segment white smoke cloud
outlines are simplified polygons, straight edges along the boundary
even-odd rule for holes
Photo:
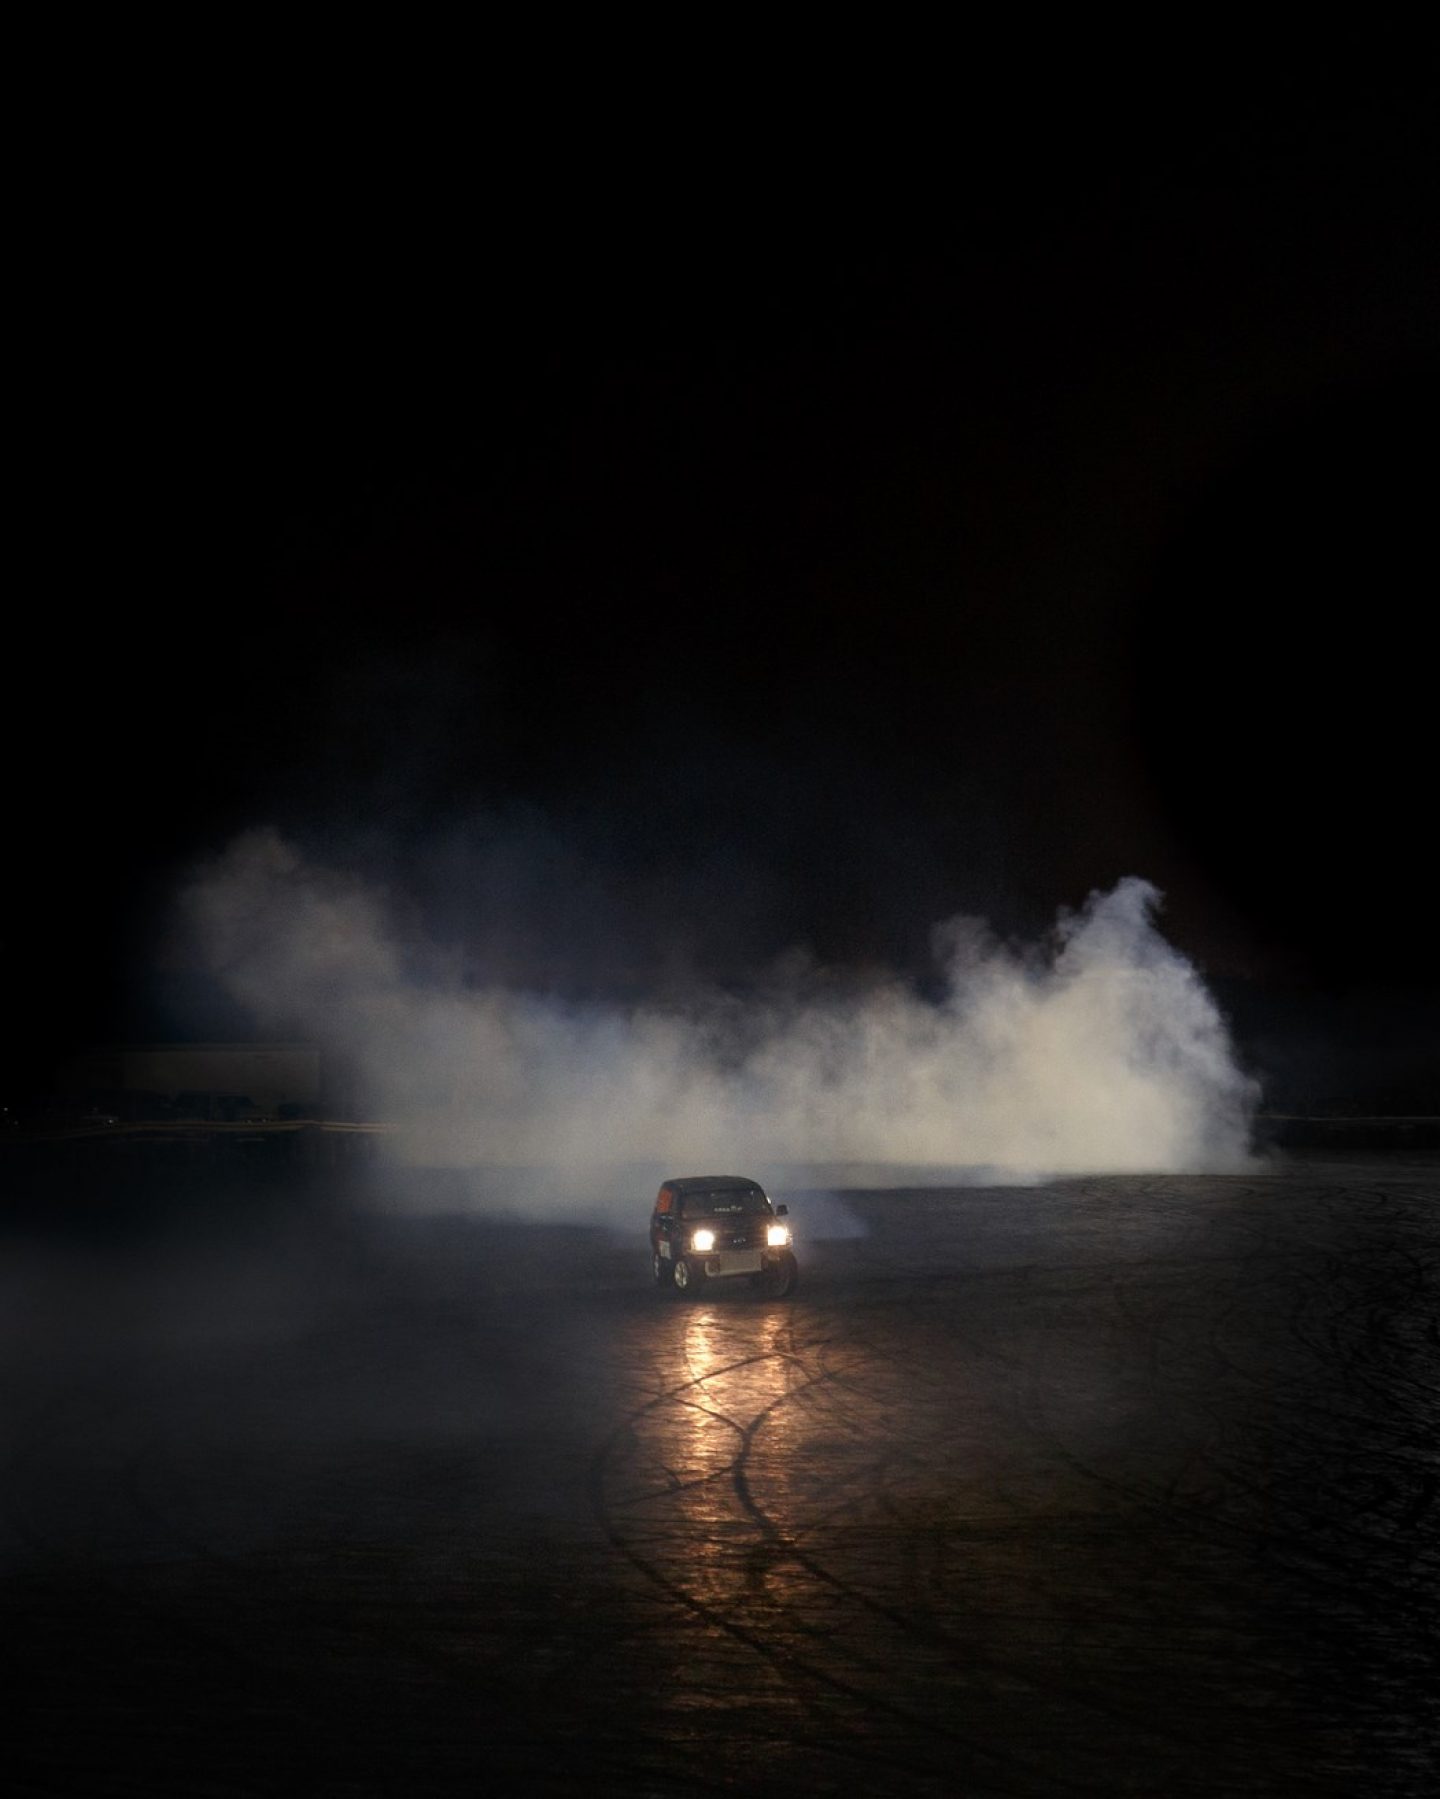
[[[244,836],[186,894],[187,908],[211,966],[265,1029],[304,1034],[358,1067],[379,1115],[396,1124],[395,1149],[412,1166],[548,1169],[556,1183],[599,1193],[623,1165],[752,1172],[849,1169],[859,1181],[983,1169],[990,1180],[1121,1171],[1217,1172],[1245,1165],[1255,1087],[1237,1068],[1223,1021],[1194,969],[1155,929],[1156,890],[1132,877],[1062,918],[1051,944],[1022,951],[997,943],[977,920],[955,919],[934,933],[945,991],[932,1003],[898,981],[854,991],[795,973],[749,1005],[714,995],[683,1007],[574,1004],[503,988],[468,988],[431,948],[400,938],[381,895],[356,879],[315,865],[273,832]]]

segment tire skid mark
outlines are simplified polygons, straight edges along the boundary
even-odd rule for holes
[[[734,1482],[738,1500],[767,1538],[781,1548],[784,1560],[799,1566],[813,1579],[839,1593],[850,1602],[896,1629],[904,1640],[919,1641],[944,1653],[948,1665],[973,1664],[973,1651],[942,1628],[874,1598],[852,1582],[839,1577],[800,1545],[804,1532],[785,1531],[756,1501],[748,1476],[748,1455],[759,1433],[783,1404],[793,1403],[827,1383],[822,1377],[770,1402],[743,1428],[744,1445],[735,1465]],[[1195,1747],[1201,1739],[1150,1720],[1136,1720],[1134,1714],[1108,1704],[1070,1682],[1057,1682],[1051,1673],[1044,1683],[1052,1690],[1060,1687],[1076,1702],[1101,1715],[1143,1725],[1149,1733],[1177,1746]],[[886,1455],[864,1465],[867,1490],[882,1485],[896,1457]],[[1040,1684],[1011,1659],[1001,1660],[991,1653],[986,1663],[1035,1688]],[[884,1676],[887,1669],[849,1644],[844,1653],[865,1672]],[[791,1604],[784,1605],[796,1631],[823,1641],[827,1634],[808,1624]],[[1024,1763],[1026,1773],[1038,1772]]]
[[[604,1493],[609,1457],[643,1415],[654,1410],[661,1400],[653,1400],[631,1413],[603,1444],[591,1468],[596,1512],[611,1542],[647,1579],[713,1628],[717,1628],[788,1677],[798,1676],[861,1708],[862,1713],[880,1713],[906,1727],[1006,1769],[1033,1775],[1038,1771],[1008,1753],[991,1748],[831,1672],[695,1594],[634,1547],[616,1521]],[[852,1726],[843,1726],[845,1742],[821,1740],[815,1747],[928,1779],[938,1778],[942,1771],[934,1766],[900,1762],[860,1747],[851,1739]],[[694,1375],[660,1398],[666,1398],[763,1361],[774,1360],[789,1365],[788,1372],[802,1366],[791,1327],[789,1350],[742,1358],[707,1373]],[[771,1401],[747,1426],[727,1416],[721,1421],[740,1434],[742,1445],[751,1440],[760,1421],[792,1398],[787,1393]],[[793,1627],[819,1644],[828,1641],[828,1633],[802,1619],[786,1606]],[[816,1708],[815,1700],[799,1695],[802,1705],[828,1730],[835,1731],[835,1720]],[[966,1775],[970,1789],[1003,1793],[1013,1789],[992,1784],[978,1786],[973,1769]],[[808,1372],[797,1393],[823,1385],[829,1377]],[[1061,1779],[1052,1783],[1064,1790],[1091,1792],[1095,1789]],[[884,1669],[859,1657],[866,1672],[883,1673]]]
[[[1202,1542],[1215,1539],[1217,1529],[1242,1544],[1252,1535],[1252,1531],[1216,1514],[1213,1507],[1200,1507],[1192,1501],[1179,1506],[1180,1483],[1168,1483],[1159,1496],[1153,1487],[1122,1482],[1101,1474],[1095,1467],[1076,1455],[1058,1438],[1043,1416],[1032,1420],[1038,1435],[1049,1440],[1076,1471],[1132,1502],[1137,1500],[1161,1520],[1181,1515],[1188,1531]],[[1344,1590],[1345,1563],[1333,1555],[1327,1557],[1330,1578],[1310,1571],[1312,1580],[1319,1579],[1332,1597],[1342,1603],[1351,1596]],[[1233,1356],[1221,1351],[1226,1373],[1255,1386],[1263,1383],[1263,1377],[1252,1376]],[[1313,1362],[1325,1367],[1335,1358],[1331,1345],[1323,1342],[1314,1345]],[[971,1337],[975,1350],[1000,1363],[1012,1359]],[[1246,1301],[1243,1293],[1226,1309],[1223,1319],[1217,1323],[1216,1336]],[[1338,1282],[1343,1272],[1332,1260],[1323,1278]],[[1301,1391],[1311,1375],[1296,1373],[1293,1384]],[[1268,1284],[1261,1277],[1250,1285],[1262,1297]],[[1308,1309],[1312,1295],[1302,1293],[1296,1310]],[[1216,1471],[1227,1479],[1233,1470],[1222,1464]],[[1413,1595],[1391,1588],[1397,1598],[1413,1600]],[[1184,1371],[1188,1384],[1194,1384],[1194,1371]],[[1236,1484],[1247,1485],[1244,1474],[1236,1473]],[[1294,1255],[1283,1258],[1293,1267],[1298,1263]],[[1369,1547],[1369,1540],[1361,1533],[1354,1533]],[[1311,1516],[1306,1523],[1325,1523]],[[1211,1415],[1219,1423],[1218,1411]]]
[[[1142,1484],[1121,1481],[1088,1463],[1038,1420],[1034,1428],[1045,1436],[1052,1453],[1083,1478],[1162,1519],[1177,1521],[1201,1542],[1225,1535],[1238,1544],[1249,1544],[1255,1536],[1254,1524],[1226,1518],[1217,1508],[1201,1506],[1192,1499],[1169,1499]],[[1351,1561],[1309,1539],[1302,1544],[1306,1562],[1293,1561],[1291,1566],[1334,1599],[1342,1598],[1348,1590]],[[1402,1611],[1429,1604],[1425,1597],[1367,1571],[1367,1586],[1373,1593],[1378,1584],[1392,1606]],[[1272,1493],[1231,1466],[1224,1471],[1228,1482],[1253,1498],[1272,1503]],[[1307,1523],[1326,1522],[1313,1513],[1297,1508]],[[1372,1540],[1360,1532],[1350,1533],[1370,1547]],[[1279,1540],[1271,1527],[1266,1536]]]
[[[745,1466],[756,1436],[777,1408],[785,1402],[783,1398],[764,1408],[747,1427],[745,1447],[736,1465],[735,1486],[739,1500],[763,1532],[785,1550],[786,1556],[814,1579],[834,1589],[851,1602],[897,1629],[903,1638],[917,1639],[943,1652],[951,1666],[973,1659],[973,1650],[939,1624],[875,1599],[852,1582],[836,1575],[801,1546],[797,1536],[784,1530],[756,1501]],[[1152,1734],[1174,1744],[1198,1747],[1202,1739],[1152,1720],[1142,1720],[1073,1683],[1057,1681],[1051,1673],[1045,1682],[1052,1690],[1062,1689],[1074,1700],[1100,1715],[1143,1726]],[[986,1658],[992,1669],[1003,1668],[1008,1675],[1038,1689],[1037,1678],[1027,1675],[1013,1658],[1000,1659],[992,1653]],[[885,1474],[895,1458],[878,1460],[869,1470],[873,1482],[883,1488]],[[896,1520],[901,1521],[891,1494],[882,1492],[882,1501]],[[852,1648],[849,1653],[870,1671],[883,1671],[875,1662],[860,1658]]]
[[[237,1645],[233,1633],[221,1627],[196,1625],[135,1591],[133,1584],[108,1572],[100,1554],[70,1549],[62,1553],[64,1564],[116,1599],[134,1615],[205,1654],[217,1653],[233,1666],[263,1678],[270,1692],[277,1669],[303,1673],[313,1650],[300,1643],[288,1659],[272,1641],[263,1657]],[[243,1557],[230,1554],[183,1527],[153,1501],[141,1485],[164,1467],[164,1432],[155,1429],[128,1454],[120,1472],[124,1490],[138,1513],[163,1529],[169,1543],[191,1559],[248,1584],[252,1572]],[[389,1655],[397,1653],[454,1689],[472,1694],[485,1677],[483,1668],[466,1661],[458,1654],[435,1650],[412,1631],[397,1630],[393,1618],[368,1622],[343,1609],[336,1614],[351,1637],[366,1638]],[[592,1759],[607,1775],[672,1787],[678,1791],[728,1792],[730,1787],[696,1775],[693,1769],[672,1771],[616,1753],[612,1745],[600,1743],[593,1746]],[[63,1422],[47,1438],[52,1445],[73,1434],[75,1400],[95,1411],[98,1398],[79,1389],[58,1394],[41,1411],[58,1415]],[[292,1723],[314,1727],[314,1698],[296,1698],[281,1707]],[[399,1791],[409,1785],[406,1752],[397,1749],[390,1758],[391,1778]],[[34,1551],[56,1555],[53,1545],[25,1521],[17,1530]],[[21,1442],[32,1457],[46,1442],[27,1432]],[[658,1753],[669,1754],[668,1739],[652,1738]],[[511,1753],[528,1748],[524,1742],[505,1746]],[[335,1723],[341,1730],[346,1714],[342,1704]],[[13,1480],[6,1491],[14,1495]]]

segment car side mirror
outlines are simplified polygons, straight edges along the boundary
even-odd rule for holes
[[[788,1206],[782,1204],[775,1207],[775,1215],[778,1217],[784,1217],[788,1216]]]

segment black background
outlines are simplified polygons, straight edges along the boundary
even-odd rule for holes
[[[1433,895],[1435,160],[1427,78],[1409,45],[1161,51],[1034,69],[973,54],[960,69],[779,83],[763,137],[738,88],[638,82],[656,108],[580,75],[511,94],[502,57],[421,136],[400,128],[382,89],[348,94],[345,119],[279,142],[259,101],[207,121],[209,95],[188,91],[179,114],[124,107],[77,152],[41,154],[40,247],[24,277],[37,322],[17,354],[39,400],[23,426],[16,592],[6,632],[6,761],[11,853],[2,931],[12,1005],[9,1081],[26,1084],[68,1043],[242,1030],[169,931],[176,888],[240,829],[274,824],[320,855],[383,874],[407,929],[462,946],[470,978],[633,998],[695,977],[742,982],[796,943],[830,962],[925,970],[931,925],[960,910],[1026,933],[1128,872],[1167,891],[1166,928],[1216,985],[1255,1063],[1283,1089],[1422,1103],[1435,1080]]]

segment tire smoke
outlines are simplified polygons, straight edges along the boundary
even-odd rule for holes
[[[962,1170],[994,1182],[1099,1172],[1222,1172],[1246,1165],[1256,1086],[1237,1066],[1223,1020],[1195,970],[1156,929],[1157,890],[1131,877],[1060,918],[1051,942],[1022,949],[999,943],[978,920],[954,919],[933,933],[943,985],[933,1001],[896,979],[855,989],[793,971],[742,1004],[731,995],[700,994],[685,1005],[574,1003],[505,988],[469,986],[430,949],[398,934],[381,893],[358,879],[316,864],[273,831],[243,836],[191,884],[183,903],[209,967],[263,1029],[308,1037],[356,1069],[373,1114],[395,1125],[394,1151],[413,1168],[500,1168],[542,1176],[532,1192],[602,1194],[620,1169],[735,1170],[874,1180],[878,1169],[953,1181]]]

